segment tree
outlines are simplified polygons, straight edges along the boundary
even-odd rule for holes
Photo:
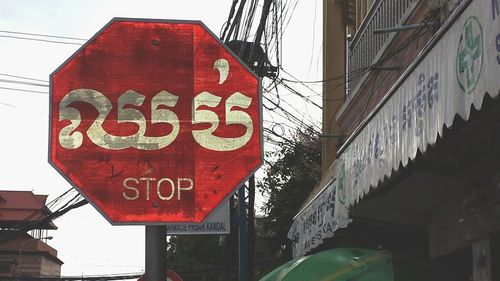
[[[270,233],[270,242],[266,251],[270,254],[280,257],[285,260],[289,260],[292,256],[291,247],[291,241],[286,237],[291,225],[294,217],[314,187],[319,182],[321,175],[321,142],[318,135],[312,129],[308,128],[304,130],[298,130],[295,135],[291,140],[287,140],[281,136],[284,141],[277,151],[269,153],[266,157],[277,159],[267,165],[264,178],[258,184],[258,188],[268,198],[261,210],[265,213],[262,224],[264,228]]]
[[[287,139],[281,136],[278,144],[279,150],[266,153],[266,165],[264,169],[264,176],[257,184],[258,190],[266,195],[268,199],[261,208],[265,215],[257,218],[255,222],[255,276],[257,280],[271,270],[285,261],[291,259],[291,244],[287,237],[287,233],[297,212],[320,178],[321,174],[321,143],[318,134],[309,129],[298,130],[292,139]],[[169,239],[167,261],[168,267],[178,272],[185,281],[226,280],[236,280],[234,275],[237,271],[237,241],[230,241],[229,236],[224,236],[224,241],[220,240],[221,236],[213,235],[188,235],[186,236],[175,236]],[[228,258],[236,259],[233,264],[226,264]]]
[[[167,257],[167,267],[174,270],[181,275],[184,281],[203,281],[222,280],[224,255],[224,246],[218,235],[182,235],[180,236],[172,236],[168,242]]]

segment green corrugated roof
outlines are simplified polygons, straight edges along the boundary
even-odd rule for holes
[[[282,265],[263,277],[260,281],[348,281],[381,281],[394,281],[394,275],[393,264],[390,252],[355,248],[337,248],[335,249],[323,251],[316,254],[295,259]]]

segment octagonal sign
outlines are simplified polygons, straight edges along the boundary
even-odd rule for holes
[[[126,19],[114,19],[100,31],[50,76],[51,90],[50,145],[49,162],[95,206],[111,223],[148,224],[171,222],[200,222],[249,177],[261,165],[262,157],[261,105],[260,80],[200,22],[182,21]]]

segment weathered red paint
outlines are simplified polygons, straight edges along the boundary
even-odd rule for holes
[[[245,66],[200,22],[154,21],[122,19],[114,19],[51,75],[51,92],[50,143],[49,162],[75,186],[112,223],[127,223],[142,224],[172,222],[200,222],[237,188],[252,173],[261,165],[262,149],[260,80]],[[79,89],[92,89],[107,96],[113,107],[101,127],[109,133],[118,136],[127,136],[138,132],[139,125],[128,122],[118,123],[117,100],[125,91],[132,90],[146,97],[141,106],[127,105],[123,108],[138,109],[146,119],[146,136],[155,137],[166,135],[173,131],[173,126],[167,123],[151,123],[151,99],[163,89],[179,97],[176,106],[168,108],[179,117],[179,132],[176,139],[168,146],[157,150],[141,150],[133,147],[117,150],[103,149],[90,140],[86,133],[99,114],[96,108],[84,102],[74,102],[69,106],[78,110],[81,117],[81,123],[70,133],[79,132],[84,136],[81,145],[73,149],[64,148],[59,141],[60,131],[70,124],[70,120],[60,120],[60,101],[70,92]],[[203,105],[198,109],[208,109],[216,113],[220,121],[214,135],[225,138],[242,136],[245,132],[245,125],[225,125],[225,102],[231,94],[238,92],[252,98],[252,102],[248,108],[238,108],[249,115],[253,122],[253,132],[249,141],[241,148],[231,151],[216,151],[204,148],[194,140],[192,131],[208,128],[211,124],[192,124],[193,98],[204,90],[222,98],[220,104],[213,109]],[[161,200],[157,193],[157,180],[168,178],[176,185],[178,178],[191,178],[194,185],[193,192],[183,191],[179,201],[176,193],[171,200]],[[225,83],[219,84],[220,74],[214,67],[214,61],[221,58],[226,59],[231,67]],[[124,182],[128,177],[130,186],[136,186],[140,193],[136,200],[125,200],[124,191],[130,197],[136,195],[135,190],[125,189]],[[160,184],[160,192],[164,198],[170,196],[169,181],[165,180]],[[144,191],[149,181],[149,199]],[[187,187],[188,181],[180,182],[181,186]]]

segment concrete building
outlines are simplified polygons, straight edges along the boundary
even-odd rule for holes
[[[324,0],[323,178],[297,215],[288,236],[293,240],[295,255],[299,256],[323,249],[340,246],[347,242],[366,247],[383,248],[427,260],[432,280],[500,280],[500,269],[494,265],[500,263],[500,100],[500,0]]]
[[[57,251],[48,245],[46,241],[52,239],[48,231],[56,228],[49,216],[51,212],[46,206],[47,195],[35,195],[29,191],[0,191],[0,279],[3,277],[18,277],[22,276],[39,277],[49,276],[54,277],[60,276],[60,270],[63,263],[57,256]]]

